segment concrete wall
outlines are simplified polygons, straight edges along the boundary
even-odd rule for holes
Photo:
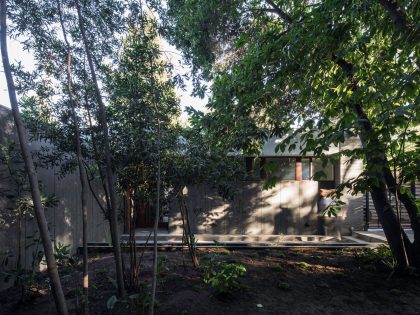
[[[82,239],[81,188],[77,171],[62,178],[57,174],[58,168],[50,169],[37,169],[42,191],[46,194],[55,194],[59,202],[57,206],[46,210],[46,214],[52,238],[54,242],[70,245],[73,252],[81,245]],[[14,262],[17,254],[18,242],[18,223],[12,215],[12,210],[15,206],[16,186],[12,179],[6,166],[0,163],[0,252],[10,251],[15,257],[11,259],[11,266]],[[110,234],[108,225],[99,206],[89,190],[88,199],[89,210],[88,217],[88,242],[110,242]],[[32,255],[37,249],[30,237],[38,235],[36,220],[27,216],[23,227],[24,233],[21,243],[23,263],[26,267],[30,267],[32,260]],[[15,141],[18,147],[18,143],[10,110],[0,105],[0,144],[10,140]],[[24,168],[23,163],[18,148],[16,153],[17,158],[13,164],[14,168]],[[104,201],[99,183],[92,184],[100,200]],[[30,146],[33,153],[46,143],[33,142]],[[38,250],[42,250],[41,245]]]
[[[318,183],[313,181],[281,181],[273,189],[263,190],[263,182],[244,182],[238,185],[237,191],[232,201],[223,200],[215,191],[204,185],[189,188],[186,196],[188,208],[194,232],[209,234],[247,234],[251,235],[266,234],[318,234],[318,224],[319,216],[317,215]],[[175,206],[170,210],[169,227],[169,233],[182,234],[182,223],[180,215]]]
[[[353,195],[347,190],[341,200],[346,203],[339,214],[339,219],[343,233],[348,233],[349,228],[353,228],[356,230],[362,230],[364,226],[363,217],[364,219],[365,195],[363,194],[359,194]],[[341,183],[356,178],[362,172],[364,168],[362,160],[358,160],[350,161],[349,158],[342,157],[340,163],[340,173],[339,177]],[[340,150],[350,150],[360,148],[361,144],[359,138],[350,138],[340,145]]]
[[[319,197],[318,182],[305,180],[301,181],[288,180],[278,182],[275,187],[269,190],[264,190],[262,181],[247,182],[239,183],[237,191],[233,201],[223,200],[215,191],[204,185],[188,188],[187,199],[187,206],[189,210],[194,232],[198,233],[215,234],[320,234],[336,236],[351,234],[351,229],[358,230],[363,229],[364,223],[363,209],[365,200],[363,194],[351,195],[349,191],[345,191],[342,199],[345,203],[337,218],[321,217],[318,212],[317,202]],[[361,160],[353,161],[343,158],[335,167],[336,185],[358,176],[363,169],[363,164]],[[182,221],[176,206],[172,206],[170,211],[169,226],[169,233],[182,234]],[[343,149],[353,149],[359,147],[360,141],[356,138],[347,139],[341,147]]]

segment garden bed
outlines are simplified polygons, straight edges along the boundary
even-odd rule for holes
[[[157,295],[157,302],[156,314],[301,314],[420,314],[420,279],[417,275],[406,276],[394,275],[390,277],[389,263],[384,265],[379,257],[363,254],[361,249],[324,250],[312,249],[227,250],[222,248],[200,250],[200,256],[217,262],[222,261],[244,266],[246,270],[245,276],[239,277],[237,288],[221,294],[214,288],[203,282],[203,271],[194,269],[190,263],[188,253],[180,251],[160,251],[160,274]],[[55,314],[54,304],[49,291],[46,274],[40,274],[31,288],[26,288],[25,301],[20,301],[22,290],[18,288],[11,288],[0,293],[0,314]],[[108,253],[91,254],[90,263],[90,301],[92,314],[110,314],[107,306],[115,291],[113,284],[113,256]],[[67,267],[60,270],[62,281],[70,310],[74,314],[80,302],[81,271],[77,268]],[[147,297],[143,294],[130,293],[130,297],[123,302],[115,303],[112,314],[141,314],[142,308],[147,308]],[[143,291],[148,290],[151,278],[151,266],[152,252],[145,253],[142,271]]]

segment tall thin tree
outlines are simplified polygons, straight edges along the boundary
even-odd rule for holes
[[[111,207],[109,216],[111,235],[113,245],[114,255],[116,266],[116,279],[118,290],[118,295],[122,297],[125,293],[123,271],[122,258],[118,226],[116,196],[114,185],[114,179],[112,167],[109,139],[109,133],[106,116],[105,107],[99,86],[92,55],[85,30],[84,22],[79,1],[75,1],[77,11],[79,28],[81,33],[86,55],[88,62],[98,104],[99,122],[101,126],[104,138],[104,151],[108,191],[110,198]]]
[[[68,311],[54,255],[52,243],[44,210],[42,205],[40,192],[37,175],[26,136],[26,132],[19,110],[14,82],[9,60],[7,44],[6,22],[7,18],[7,9],[6,0],[1,0],[0,5],[1,12],[0,15],[0,39],[2,59],[7,84],[10,102],[15,123],[17,130],[21,150],[28,176],[35,213],[47,263],[47,269],[51,282],[51,286],[56,306],[57,313],[61,315],[67,315]]]
[[[67,91],[69,99],[74,128],[74,138],[78,168],[79,170],[79,176],[81,187],[82,218],[83,269],[83,290],[82,311],[83,314],[89,314],[88,301],[88,290],[89,286],[88,267],[88,254],[87,237],[88,215],[87,197],[88,181],[83,159],[82,150],[81,137],[78,118],[76,111],[76,102],[73,97],[72,78],[72,53],[71,46],[67,38],[67,33],[65,28],[62,9],[60,0],[57,0],[57,5],[61,27],[67,51],[67,66],[66,70],[67,76]]]
[[[151,300],[149,312],[150,315],[154,315],[154,309],[156,293],[157,281],[158,254],[157,245],[157,240],[158,226],[160,214],[160,208],[161,174],[161,124],[159,114],[158,103],[156,95],[155,84],[154,71],[154,64],[152,58],[150,58],[150,66],[151,70],[150,77],[152,96],[152,100],[155,112],[156,118],[157,154],[157,164],[156,197],[156,204],[154,222],[153,235],[154,243],[153,254],[152,287]]]

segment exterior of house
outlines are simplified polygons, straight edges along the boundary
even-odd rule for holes
[[[194,232],[201,234],[234,234],[257,235],[301,234],[324,235],[348,235],[353,230],[362,230],[364,226],[364,209],[366,201],[365,195],[361,194],[353,196],[349,193],[344,194],[342,199],[345,203],[337,218],[329,218],[320,215],[319,202],[321,198],[320,193],[321,189],[333,189],[340,183],[359,175],[363,167],[362,161],[350,161],[342,159],[334,164],[329,164],[323,168],[321,161],[310,156],[303,157],[299,155],[299,148],[286,153],[276,153],[275,148],[278,140],[272,138],[264,144],[260,157],[255,163],[254,158],[250,157],[244,158],[249,176],[245,181],[238,180],[238,190],[232,201],[223,200],[216,192],[205,185],[186,188],[187,204]],[[266,163],[270,163],[276,166],[274,174],[279,180],[273,188],[267,190],[263,188],[266,176],[262,166]],[[171,209],[169,220],[169,234],[182,234],[182,223],[180,215],[176,210]],[[351,138],[338,148],[334,148],[328,153],[333,153],[339,150],[356,148],[360,143],[358,139]],[[310,180],[315,172],[323,170],[327,177],[321,181]]]
[[[246,235],[315,234],[327,235],[350,234],[352,229],[361,231],[365,224],[364,218],[365,196],[345,194],[343,199],[345,203],[337,218],[320,217],[318,203],[320,196],[320,189],[330,189],[342,182],[358,175],[362,169],[362,161],[348,161],[344,159],[323,168],[328,178],[319,182],[310,179],[312,174],[322,168],[321,163],[311,156],[302,157],[297,150],[285,154],[275,153],[276,139],[272,139],[265,144],[261,156],[256,165],[250,157],[243,159],[247,166],[249,175],[246,180],[238,179],[237,184],[238,189],[232,201],[223,200],[216,192],[205,185],[186,188],[187,205],[190,215],[193,231],[199,234],[242,234]],[[52,237],[56,243],[70,244],[74,251],[81,245],[82,235],[82,222],[79,179],[77,172],[60,179],[56,169],[38,169],[38,173],[44,194],[55,194],[60,202],[54,207],[47,210],[47,218],[50,224]],[[28,267],[32,259],[32,253],[39,248],[33,241],[37,232],[35,219],[26,218],[21,229],[23,236],[19,238],[19,225],[12,213],[16,199],[16,185],[10,175],[7,165],[0,164],[0,252],[20,250]],[[110,243],[109,227],[94,196],[89,193],[89,214],[88,242],[93,243]],[[9,141],[18,142],[10,109],[0,106],[0,146]],[[161,227],[166,228],[169,234],[182,234],[181,217],[175,204],[169,207],[168,215],[164,217]],[[277,164],[277,175],[280,179],[274,188],[263,190],[265,175],[261,166],[265,163]],[[147,211],[139,209],[137,228],[147,227]],[[332,150],[352,149],[359,145],[358,139],[348,139],[343,145]],[[14,168],[23,168],[23,162],[17,157],[13,164]],[[31,144],[31,150],[39,150],[43,143],[35,142]],[[120,231],[124,233],[124,222],[120,223]],[[120,200],[120,208],[124,211],[124,201]],[[104,200],[97,188],[99,199]]]

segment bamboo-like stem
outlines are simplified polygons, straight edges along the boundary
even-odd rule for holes
[[[56,310],[59,315],[67,315],[68,313],[66,302],[62,288],[56,262],[54,255],[52,243],[44,210],[41,200],[41,195],[38,183],[38,178],[33,161],[26,136],[26,131],[20,113],[16,95],[16,91],[11,70],[7,46],[7,40],[6,25],[7,11],[6,0],[1,0],[0,5],[1,12],[0,15],[0,40],[2,60],[7,83],[10,102],[19,140],[23,158],[28,176],[35,213],[42,242],[47,263],[47,269],[51,282],[51,286],[56,306]]]
[[[67,91],[70,102],[72,118],[73,120],[75,136],[75,148],[79,172],[79,176],[81,187],[82,220],[82,234],[83,256],[83,285],[82,314],[89,314],[88,295],[89,284],[88,263],[88,250],[87,241],[88,217],[87,194],[87,190],[89,185],[83,159],[82,152],[81,138],[79,124],[76,109],[76,103],[73,96],[72,79],[72,55],[71,46],[67,38],[67,33],[65,28],[60,0],[56,0],[59,14],[61,28],[67,51],[67,66],[66,70],[67,76]]]

